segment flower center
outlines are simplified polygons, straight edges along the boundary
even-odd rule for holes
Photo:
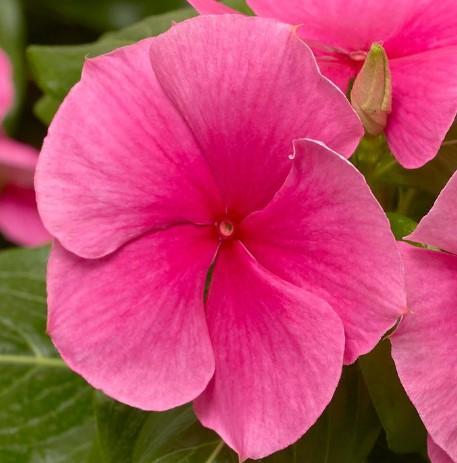
[[[227,219],[223,219],[225,220],[220,221],[217,227],[218,228],[218,232],[221,239],[227,239],[233,236],[235,229],[233,222]]]

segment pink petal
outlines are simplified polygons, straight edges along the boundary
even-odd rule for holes
[[[433,246],[452,253],[457,254],[457,235],[455,226],[457,223],[457,210],[456,206],[457,200],[457,175],[455,173],[440,194],[431,210],[421,221],[414,232],[406,238],[413,241]]]
[[[13,102],[14,92],[13,85],[11,64],[6,54],[0,48],[0,125]]]
[[[292,27],[275,21],[239,15],[205,16],[176,25],[170,32],[157,38],[150,50],[153,67],[164,89],[186,119],[202,149],[222,190],[228,209],[242,216],[258,208],[265,206],[283,182],[289,168],[288,155],[292,153],[292,139],[307,136],[324,141],[336,150],[348,157],[352,154],[363,132],[359,120],[340,91],[320,75],[315,60],[307,46],[302,42]]]
[[[222,2],[214,0],[187,0],[189,4],[195,8],[200,14],[239,14],[239,12],[223,4]]]
[[[208,228],[186,225],[144,236],[126,245],[115,253],[102,259],[86,260],[71,254],[58,244],[52,250],[48,272],[48,332],[66,363],[96,388],[101,389],[110,396],[129,405],[147,410],[165,410],[190,401],[204,390],[214,371],[214,359],[206,324],[203,301],[205,278],[215,251],[215,244],[210,240]]]
[[[218,193],[207,165],[192,135],[172,104],[164,94],[154,75],[149,58],[149,49],[156,39],[149,39],[100,57],[86,61],[81,82],[72,89],[52,123],[37,168],[36,188],[40,213],[48,229],[69,250],[83,257],[93,258],[107,255],[129,240],[146,232],[185,222],[210,223],[215,209],[222,208],[218,203]]]
[[[348,94],[351,82],[357,75],[361,67],[361,62],[353,62],[346,60],[328,61],[324,56],[316,54],[316,58],[323,75],[329,79],[340,88],[343,93]]]
[[[406,168],[417,168],[434,158],[447,132],[455,119],[457,112],[457,80],[453,77],[457,75],[457,47],[453,47],[425,53],[390,61],[392,75],[393,91],[392,111],[386,131],[389,146],[400,163]]]
[[[392,353],[399,376],[405,389],[418,411],[428,431],[435,443],[445,451],[453,460],[457,461],[457,423],[455,418],[457,414],[457,364],[454,359],[457,348],[457,256],[413,247],[405,244],[401,247],[405,265],[409,312],[392,338]]]
[[[229,445],[237,451],[242,461],[248,458],[257,459],[268,455],[295,442],[314,423],[330,400],[336,388],[341,372],[344,343],[344,335],[341,322],[331,308],[321,299],[272,275],[252,258],[240,242],[236,241],[222,249],[217,261],[207,303],[207,317],[216,359],[216,371],[213,379],[208,387],[195,403],[196,412],[203,425],[216,430]]]
[[[38,158],[38,152],[32,147],[8,138],[0,134],[0,183],[5,182],[12,183],[26,187],[32,187],[36,165]]]
[[[350,363],[373,348],[383,335],[406,309],[403,275],[400,258],[385,215],[369,189],[362,175],[348,162],[321,144],[310,140],[295,141],[296,158],[288,179],[271,203],[263,210],[248,217],[242,225],[241,235],[247,247],[258,261],[272,272],[326,300],[343,321],[346,338],[345,362]]]
[[[429,435],[428,442],[428,454],[431,461],[431,463],[455,463],[441,448],[434,443],[430,436]]]
[[[454,0],[423,0],[419,1],[413,1],[413,7],[408,19],[397,33],[386,41],[385,45],[392,57],[411,55],[434,49],[443,48],[457,45],[457,2]],[[392,6],[396,7],[396,2],[392,2]],[[381,4],[388,2],[379,2]]]
[[[33,188],[26,188],[14,185],[7,185],[0,194],[0,232],[10,241],[23,246],[38,246],[47,243],[52,239],[43,226],[36,207],[35,194]]]
[[[414,11],[417,0],[378,1],[354,0],[290,0],[282,2],[277,0],[248,0],[247,2],[257,15],[275,18],[291,24],[303,24],[304,37],[308,40],[324,45],[336,47],[350,51],[368,50],[373,42],[383,41],[398,32]]]

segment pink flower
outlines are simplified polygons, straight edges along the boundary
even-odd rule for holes
[[[443,454],[447,453],[451,461],[457,462],[457,364],[455,360],[457,345],[457,239],[456,231],[457,219],[456,202],[457,198],[457,173],[442,192],[429,214],[421,221],[416,230],[406,239],[429,245],[443,250],[444,252],[403,245],[402,249],[405,265],[409,312],[392,339],[393,355],[400,378],[409,396],[416,407],[433,441],[430,440],[431,455],[434,463],[447,462]],[[441,452],[435,447],[441,447]]]
[[[296,441],[317,419],[333,395],[343,364],[370,350],[405,308],[400,259],[385,217],[358,171],[333,150],[350,156],[362,135],[360,122],[340,91],[319,73],[312,54],[290,26],[266,19],[232,16],[202,17],[176,25],[167,33],[86,62],[81,82],[71,91],[51,125],[39,163],[36,182],[41,215],[57,240],[51,254],[48,277],[49,333],[65,361],[92,384],[118,400],[146,410],[163,410],[194,400],[196,414],[204,425],[216,430],[243,459],[264,457]],[[206,301],[204,297],[207,272],[212,275]]]
[[[416,168],[423,165],[435,156],[457,113],[457,2],[453,0],[402,0],[398,1],[384,0],[247,0],[252,9],[260,16],[271,17],[292,24],[301,24],[300,33],[313,50],[323,73],[347,93],[350,81],[356,77],[372,44],[381,43],[387,52],[393,85],[392,106],[385,131],[390,148],[400,163],[406,168]],[[213,0],[187,0],[202,13],[226,13],[228,8]]]
[[[38,245],[49,241],[50,237],[43,227],[37,211],[33,186],[33,177],[38,155],[37,151],[28,146],[10,139],[0,131],[0,231],[11,241],[21,245],[32,246]],[[13,102],[14,95],[12,82],[11,67],[7,57],[0,49],[0,124]]]

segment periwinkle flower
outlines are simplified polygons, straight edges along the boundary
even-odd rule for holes
[[[36,183],[39,208],[45,223],[56,239],[48,268],[49,333],[65,361],[92,384],[118,400],[146,410],[165,410],[193,400],[196,413],[202,424],[216,430],[242,459],[264,457],[296,441],[316,420],[332,397],[344,366],[370,350],[405,309],[401,260],[384,214],[359,172],[347,161],[364,133],[358,117],[340,90],[320,74],[313,56],[293,27],[271,20],[228,15],[202,17],[175,25],[169,32],[85,62],[82,78],[67,97],[51,125],[38,165]]]

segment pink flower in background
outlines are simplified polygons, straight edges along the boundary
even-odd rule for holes
[[[416,230],[407,239],[439,248],[445,252],[424,249],[407,245],[401,246],[405,264],[408,302],[411,313],[407,315],[392,339],[392,352],[400,378],[409,396],[416,407],[432,439],[429,444],[432,459],[434,463],[446,463],[445,453],[450,458],[446,461],[457,461],[457,362],[455,361],[457,348],[457,238],[456,230],[457,221],[457,173],[442,192],[429,214],[421,221]]]
[[[313,50],[318,60],[322,72],[347,93],[351,80],[356,77],[372,44],[381,42],[388,56],[393,88],[391,110],[385,130],[388,143],[394,155],[405,168],[416,168],[422,166],[436,155],[443,140],[457,114],[457,2],[453,0],[404,0],[398,1],[378,0],[246,0],[257,15],[274,18],[292,24],[301,24],[300,34]],[[201,13],[227,13],[229,8],[214,0],[188,0]]]
[[[165,34],[87,61],[79,84],[69,94],[52,123],[39,161],[36,183],[39,208],[46,225],[56,238],[48,269],[49,333],[66,363],[94,386],[122,402],[147,410],[165,410],[193,400],[196,412],[203,425],[215,429],[242,459],[264,457],[296,441],[312,425],[330,401],[344,365],[370,350],[405,309],[401,262],[386,219],[362,177],[338,152],[349,158],[363,134],[360,122],[340,90],[319,74],[313,55],[291,27],[271,20],[238,16],[206,17],[180,23]],[[205,282],[212,266],[211,282],[205,299]]]
[[[49,241],[50,237],[43,227],[37,211],[33,183],[34,172],[37,160],[38,152],[33,148],[10,139],[0,131],[0,231],[7,239],[20,245],[31,246],[42,244]],[[0,49],[0,124],[13,102],[13,89],[11,67],[7,57]]]

